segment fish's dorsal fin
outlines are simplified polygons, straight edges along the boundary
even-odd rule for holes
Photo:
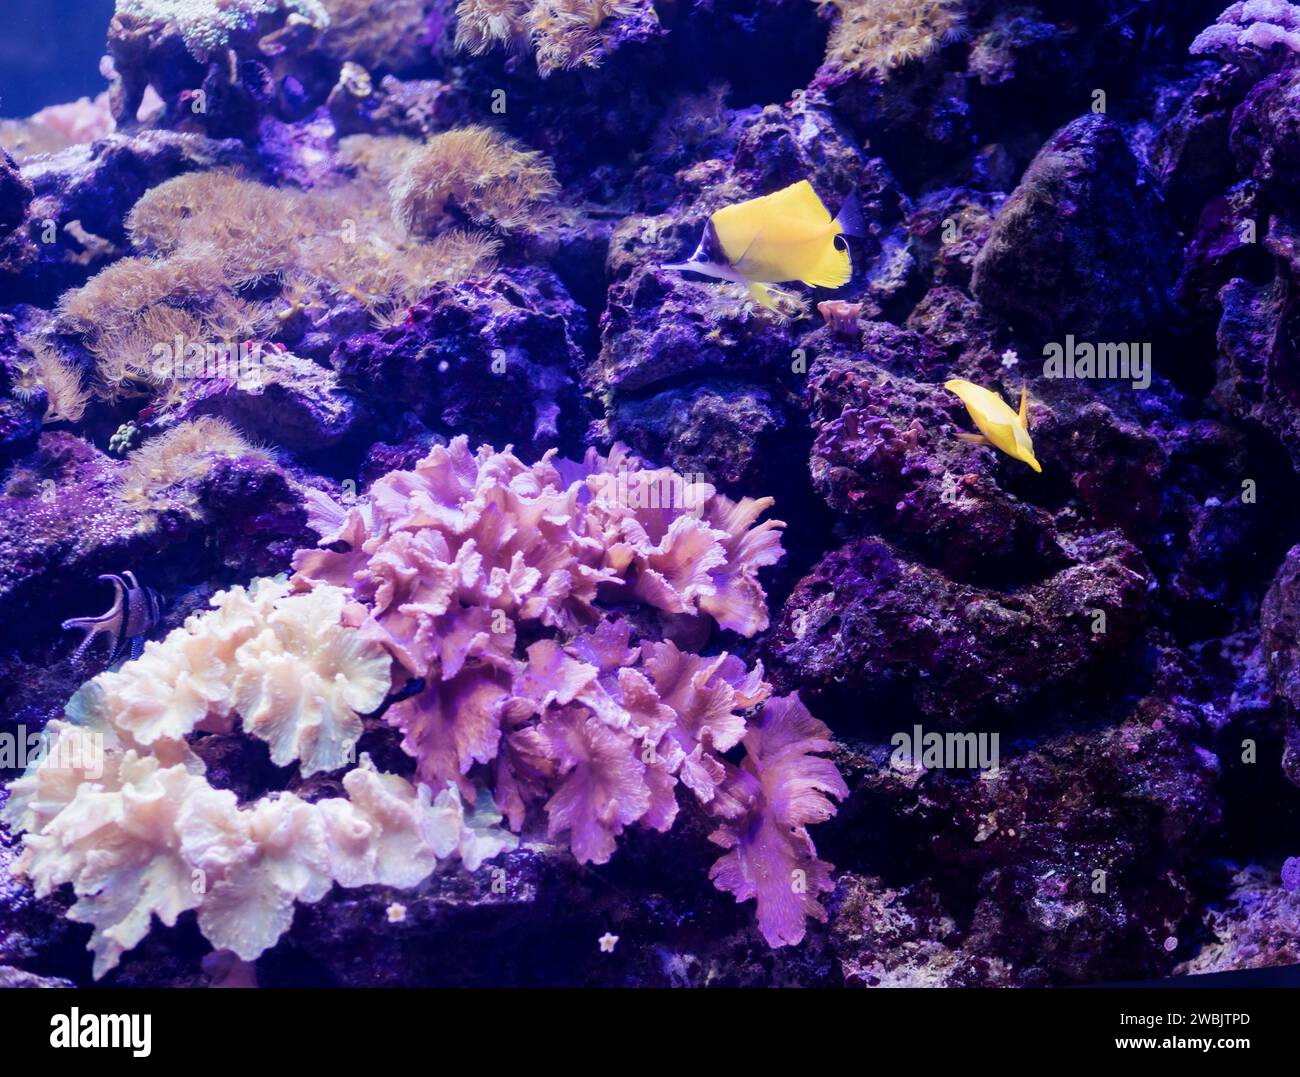
[[[1028,412],[1027,383],[1022,383],[1022,390],[1018,416],[1021,424],[1027,432],[1028,429]]]
[[[806,178],[766,197],[762,201],[768,202],[767,209],[776,214],[809,221],[814,224],[823,224],[832,222],[831,214]]]

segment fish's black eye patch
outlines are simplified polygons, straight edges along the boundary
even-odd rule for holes
[[[840,251],[848,251],[849,247],[847,240],[843,234],[838,234],[833,237],[833,243],[836,249]]]

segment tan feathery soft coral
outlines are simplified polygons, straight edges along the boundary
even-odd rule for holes
[[[486,126],[474,125],[441,132],[404,157],[390,188],[393,218],[412,235],[434,236],[463,218],[473,225],[494,227],[503,231],[517,230],[539,215],[559,190],[551,162],[540,153],[530,150],[514,139]]]
[[[820,6],[834,8],[837,16],[827,41],[825,63],[845,75],[871,75],[883,77],[912,60],[922,59],[964,36],[967,0],[815,0]]]
[[[353,145],[355,173],[305,190],[267,186],[224,169],[185,173],[157,185],[141,195],[125,222],[136,255],[120,259],[59,298],[59,330],[80,337],[97,364],[93,388],[98,396],[146,395],[171,405],[187,398],[189,379],[177,375],[177,363],[159,363],[155,345],[181,337],[186,349],[266,341],[284,335],[283,326],[310,323],[340,303],[358,307],[377,323],[400,315],[436,282],[460,281],[491,269],[499,243],[489,233],[450,229],[428,241],[412,236],[392,218],[388,172],[367,166],[368,159],[382,160],[397,175],[405,158],[422,148],[412,139],[390,138]],[[516,187],[497,181],[507,202]],[[535,192],[550,174],[544,171],[529,187]]]
[[[558,70],[599,66],[607,50],[617,44],[621,33],[625,38],[650,36],[659,30],[658,16],[650,0],[459,0],[456,10],[457,19],[456,46],[478,55],[500,46],[513,53],[533,52],[539,75],[544,78]]]

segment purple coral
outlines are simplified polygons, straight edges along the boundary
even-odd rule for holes
[[[765,596],[756,572],[780,558],[779,521],[757,522],[771,499],[733,501],[706,484],[643,465],[620,450],[605,459],[590,451],[581,465],[545,457],[533,466],[484,446],[473,455],[464,436],[433,450],[411,470],[393,472],[376,481],[363,503],[347,509],[317,494],[312,511],[323,544],[294,558],[299,586],[347,586],[357,600],[348,622],[385,645],[418,690],[391,706],[385,715],[428,783],[459,782],[468,793],[475,775],[486,774],[497,802],[518,830],[533,806],[544,806],[550,836],[565,835],[578,861],[606,863],[621,832],[634,824],[667,831],[677,817],[679,783],[721,824],[714,839],[733,850],[713,873],[718,885],[742,899],[758,898],[761,930],[774,946],[802,939],[804,915],[823,916],[816,897],[829,888],[828,866],[817,860],[805,826],[835,811],[823,794],[847,795],[833,764],[818,755],[831,747],[825,730],[795,699],[770,701],[751,726],[746,716],[770,693],[761,672],[724,653],[712,659],[684,652],[668,639],[630,646],[631,625],[605,611],[631,603],[679,618],[708,619],[748,637],[767,626]],[[744,739],[748,755],[743,769],[722,755]]]

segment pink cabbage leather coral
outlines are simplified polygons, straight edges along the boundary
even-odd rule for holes
[[[761,672],[726,654],[708,657],[683,652],[670,640],[632,641],[631,621],[606,614],[611,607],[647,606],[673,619],[704,618],[748,636],[768,626],[765,596],[756,573],[782,556],[778,521],[757,522],[771,499],[733,501],[703,482],[687,482],[667,469],[649,470],[617,448],[607,460],[590,451],[581,465],[545,457],[533,466],[485,447],[472,454],[464,437],[431,451],[413,470],[392,472],[375,483],[366,500],[347,509],[318,494],[311,509],[322,547],[296,556],[296,587],[349,588],[355,601],[341,616],[365,638],[383,643],[415,691],[386,712],[423,780],[437,787],[458,783],[467,795],[484,781],[516,831],[540,805],[551,837],[565,836],[579,862],[606,863],[621,832],[635,824],[666,832],[677,818],[679,785],[719,824],[713,839],[732,851],[715,865],[713,879],[740,900],[757,899],[760,928],[772,946],[801,941],[806,915],[825,918],[816,896],[829,887],[829,866],[818,860],[805,826],[835,811],[825,794],[847,794],[833,764],[817,755],[830,747],[827,731],[793,698],[770,701],[757,718],[750,717],[771,691]],[[739,768],[724,755],[744,741],[748,758]]]

